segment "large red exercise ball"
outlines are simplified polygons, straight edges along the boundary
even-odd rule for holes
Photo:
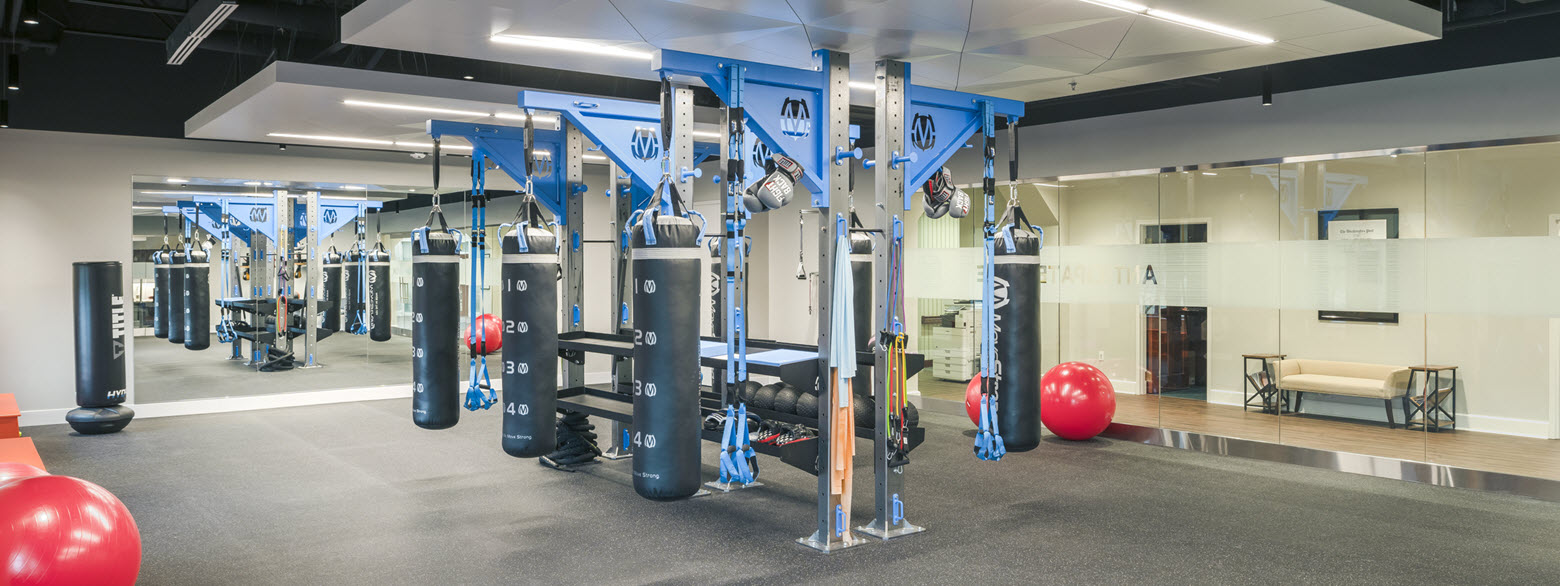
[[[1113,386],[1107,376],[1093,365],[1077,362],[1066,362],[1054,367],[1044,375],[1041,387],[1041,420],[1044,426],[1057,436],[1070,440],[1084,440],[1092,438],[1105,430],[1112,421],[1116,407]]]
[[[468,330],[466,342],[472,353],[476,355],[488,355],[501,349],[503,329],[501,320],[491,314],[482,314],[477,317],[475,327]]]
[[[965,406],[972,423],[979,425],[981,390],[981,377],[978,375],[968,382],[966,393]]]
[[[136,524],[126,507],[106,489],[86,481],[66,476],[45,475],[15,480],[0,486],[0,585],[134,585],[141,563],[141,541]]]
[[[38,476],[47,475],[46,471],[30,465],[16,462],[0,462],[0,486],[11,480]]]

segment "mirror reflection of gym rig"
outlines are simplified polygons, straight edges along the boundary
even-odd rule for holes
[[[193,350],[209,349],[213,330],[219,343],[231,344],[230,360],[240,361],[261,373],[317,366],[316,352],[319,341],[338,333],[366,336],[375,343],[391,340],[390,255],[381,242],[368,243],[367,213],[382,209],[381,201],[322,197],[316,192],[294,194],[279,190],[268,196],[196,195],[166,207],[164,245],[152,255],[154,270],[154,335]],[[351,226],[356,240],[344,253],[337,251],[331,234]],[[178,217],[179,235],[171,238],[166,229],[168,215]],[[210,299],[212,280],[218,279],[218,299]],[[211,324],[211,307],[217,308],[217,324]]]

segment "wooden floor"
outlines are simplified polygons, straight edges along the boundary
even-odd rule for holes
[[[1463,468],[1560,480],[1560,441],[1456,430],[1431,433],[1390,428],[1383,423],[1314,417],[1301,414],[1276,415],[1244,410],[1238,407],[1170,397],[1118,394],[1115,422],[1326,450],[1441,464]],[[963,401],[964,384],[921,376],[919,387],[924,397],[957,401]]]

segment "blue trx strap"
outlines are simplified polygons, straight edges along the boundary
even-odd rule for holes
[[[727,404],[721,444],[720,463],[720,483],[740,482],[747,485],[757,480],[756,454],[750,444],[745,405],[734,407]]]
[[[351,322],[347,328],[348,333],[355,335],[367,335],[369,331],[368,318],[366,314],[368,294],[367,280],[369,270],[367,260],[369,249],[365,244],[366,232],[366,218],[360,216],[356,221],[357,242],[353,245],[359,256],[356,279],[359,292],[353,300],[354,307],[359,299],[363,301],[363,308],[355,308]],[[425,234],[420,234],[424,253],[428,252]]]
[[[474,154],[472,161],[472,177],[473,187],[471,195],[472,224],[471,235],[471,283],[468,308],[469,318],[468,337],[475,338],[482,353],[472,351],[469,363],[469,381],[465,399],[465,407],[469,410],[488,409],[497,402],[497,393],[493,389],[486,362],[487,340],[487,327],[478,328],[479,309],[485,290],[485,277],[486,237],[485,214],[486,207],[484,154],[479,151]]]
[[[993,104],[988,101],[981,101],[984,164],[983,175],[984,209],[983,272],[981,351],[981,389],[979,426],[973,450],[979,459],[990,461],[1000,460],[1006,452],[998,425],[998,395],[1000,379],[995,362],[994,283],[994,251],[996,234],[994,161],[995,157],[995,116]]]
[[[220,201],[220,239],[222,244],[220,265],[222,273],[222,292],[223,297],[237,296],[237,292],[233,290],[232,275],[232,245],[231,234],[228,222],[228,204],[225,198]],[[222,310],[222,316],[215,329],[218,341],[222,343],[232,343],[237,337],[236,331],[232,324],[230,317],[230,310],[225,307]]]

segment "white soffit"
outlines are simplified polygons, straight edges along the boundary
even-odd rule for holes
[[[1259,44],[1079,0],[792,0],[783,3],[746,0],[369,0],[342,17],[342,36],[345,43],[644,79],[654,78],[647,59],[599,55],[493,42],[494,34],[558,38],[642,53],[664,48],[798,67],[811,67],[811,51],[824,48],[850,52],[854,80],[870,81],[874,60],[887,57],[912,62],[915,83],[1029,101],[1435,39],[1440,35],[1440,13],[1406,0],[1137,0],[1140,4],[1274,39],[1273,43]],[[857,92],[856,102],[870,103],[870,93]]]

